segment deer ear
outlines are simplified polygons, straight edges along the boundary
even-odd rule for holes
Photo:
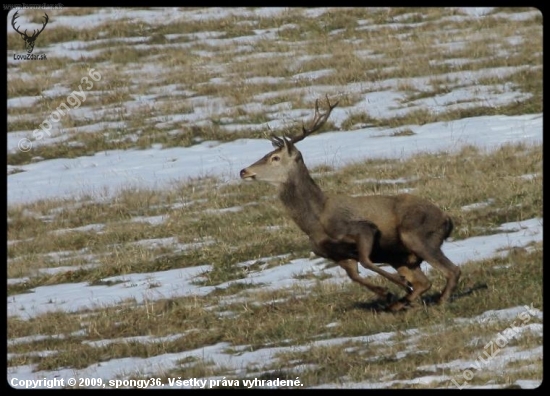
[[[273,134],[272,136],[271,134],[270,140],[274,148],[282,148],[286,146],[285,141],[284,139],[280,138]]]
[[[291,155],[295,150],[294,144],[292,143],[290,139],[283,135],[284,146],[287,150],[288,154]]]

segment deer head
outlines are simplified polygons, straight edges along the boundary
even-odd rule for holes
[[[30,36],[27,35],[27,29],[23,32],[19,31],[18,27],[15,26],[16,19],[20,16],[17,10],[13,15],[11,24],[14,30],[21,35],[22,39],[25,41],[25,45],[26,49],[29,54],[34,50],[35,41],[41,32],[43,31],[49,20],[49,16],[45,13],[44,19],[43,28],[37,31],[33,29],[33,34]]]
[[[284,137],[279,137],[272,135],[270,139],[275,149],[248,167],[241,170],[240,175],[241,179],[265,181],[277,185],[286,182],[293,169],[299,162],[303,162],[302,156],[299,150],[295,147],[295,143],[299,142],[322,127],[328,119],[332,111],[338,104],[337,102],[331,105],[327,95],[326,99],[328,107],[327,111],[323,113],[319,113],[319,102],[317,99],[315,105],[315,115],[309,127],[302,126],[302,133],[291,138]]]

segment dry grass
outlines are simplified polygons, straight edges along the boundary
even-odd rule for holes
[[[72,273],[69,281],[98,281],[105,277],[127,273],[164,270],[212,263],[215,269],[210,275],[208,284],[215,284],[241,277],[233,266],[240,262],[292,252],[300,257],[309,251],[308,241],[285,215],[280,205],[265,205],[274,193],[270,186],[258,183],[220,184],[214,179],[198,179],[168,191],[130,190],[121,193],[113,201],[74,203],[63,201],[48,201],[8,208],[8,240],[13,241],[8,247],[8,277],[32,276],[37,269],[60,265],[47,254],[66,250],[77,256],[83,252],[94,255],[100,266]],[[344,191],[349,194],[395,194],[402,188],[415,188],[415,193],[429,199],[450,213],[456,223],[453,238],[458,239],[498,232],[497,227],[502,223],[542,217],[542,191],[540,183],[542,172],[542,150],[539,146],[514,145],[488,153],[473,147],[467,147],[457,154],[418,155],[406,161],[392,160],[373,160],[344,167],[339,172],[321,173],[317,180],[325,191]],[[141,240],[175,237],[180,244],[208,243],[201,246],[170,255],[173,248],[149,248],[132,244]],[[28,282],[26,289],[56,281],[60,275],[41,275]],[[158,225],[130,221],[134,216],[164,216],[165,221]],[[400,179],[411,180],[401,184],[353,183],[354,180]],[[491,202],[486,206],[470,211],[461,210],[463,206],[481,202]],[[99,231],[70,230],[92,224],[104,225]],[[277,232],[265,233],[263,227],[281,225]],[[9,286],[8,291],[22,290],[20,286]],[[533,178],[521,177],[528,174],[540,175]],[[227,228],[235,231],[227,234]],[[287,262],[294,256],[283,259]]]
[[[392,78],[398,87],[406,87],[409,98],[424,98],[451,91],[459,84],[452,73],[531,65],[511,75],[501,74],[483,82],[496,87],[512,82],[516,91],[531,94],[518,102],[500,106],[478,106],[473,109],[437,112],[423,111],[389,119],[369,118],[368,125],[397,127],[439,121],[447,121],[475,115],[542,113],[542,20],[535,13],[527,19],[505,18],[506,13],[495,12],[483,18],[467,18],[452,9],[390,9],[382,11],[358,8],[333,9],[318,16],[308,16],[306,9],[292,9],[269,18],[259,18],[237,13],[218,20],[177,19],[160,26],[121,17],[116,23],[108,22],[84,30],[52,25],[39,37],[38,44],[47,53],[48,46],[74,40],[81,42],[87,54],[79,62],[52,56],[43,62],[20,62],[9,66],[8,97],[37,96],[54,86],[65,87],[70,92],[77,89],[88,67],[94,67],[104,78],[95,84],[83,106],[89,106],[91,117],[73,116],[63,120],[61,134],[71,136],[65,142],[35,147],[31,153],[8,152],[8,164],[28,164],[36,155],[46,159],[90,154],[104,150],[137,147],[147,148],[158,142],[167,147],[197,144],[196,136],[224,141],[247,137],[260,137],[272,115],[245,111],[251,100],[264,104],[290,102],[293,108],[311,108],[310,90],[320,86],[343,97],[342,106],[352,106],[381,81]],[[8,107],[8,131],[33,131],[67,96],[44,97],[37,106],[26,108]],[[198,111],[191,101],[201,97],[216,97],[223,105],[208,109],[201,127],[192,122],[158,124],[163,118],[170,121],[171,115]],[[105,133],[113,135],[109,128],[95,132],[70,134],[67,128],[108,120],[97,110],[112,106],[116,117],[108,119],[125,123],[112,138],[105,138]],[[439,81],[433,90],[427,92],[412,80],[427,77]],[[181,99],[169,88],[164,96],[158,94],[158,86],[181,86],[187,92]],[[157,94],[156,103],[135,107],[139,96]],[[8,35],[8,49],[22,47],[19,36],[10,31]],[[256,126],[254,131],[244,127],[235,133],[227,133],[225,126],[233,124]],[[351,113],[342,125],[348,127],[356,124],[355,118],[363,116]],[[303,72],[333,71],[305,78],[297,77]],[[247,36],[245,51],[241,44],[231,39]],[[197,39],[199,34],[213,34],[218,31],[210,40]],[[471,61],[453,64],[452,59],[466,59]],[[261,37],[262,32],[271,32],[275,37]],[[181,131],[174,136],[167,133],[175,128]],[[88,10],[75,11],[77,15],[85,15]],[[33,78],[18,78],[23,72]],[[53,73],[64,66],[64,73]],[[143,81],[147,75],[154,83]],[[122,41],[129,38],[138,40],[134,42]],[[74,148],[75,143],[86,148]]]
[[[256,303],[219,304],[224,298],[214,294],[201,298],[180,298],[147,302],[143,305],[132,303],[123,306],[93,310],[86,315],[86,325],[82,327],[80,314],[49,314],[28,321],[12,320],[8,321],[8,339],[35,334],[69,334],[62,340],[53,338],[10,346],[8,352],[21,354],[37,350],[59,350],[58,354],[30,359],[42,369],[53,369],[63,366],[82,368],[99,361],[131,356],[146,357],[192,349],[225,341],[234,346],[249,345],[249,350],[276,345],[306,345],[315,339],[348,336],[361,336],[396,331],[395,344],[374,346],[361,344],[311,348],[305,353],[286,353],[278,356],[277,362],[263,368],[285,371],[289,376],[298,376],[309,386],[334,381],[346,374],[354,381],[379,379],[385,373],[403,373],[399,378],[415,378],[417,366],[476,356],[482,348],[469,343],[476,338],[490,338],[510,325],[506,321],[492,322],[490,326],[471,324],[449,326],[455,317],[471,317],[486,311],[504,306],[531,305],[542,307],[541,287],[542,250],[538,248],[533,251],[516,251],[507,257],[469,263],[463,267],[462,290],[468,283],[484,281],[488,287],[463,296],[444,307],[431,306],[397,314],[372,312],[357,302],[364,298],[364,290],[348,282],[340,286],[321,283],[309,290],[293,289],[254,293]],[[114,342],[106,346],[92,346],[82,342],[143,335],[164,336],[181,333],[180,339],[148,344],[129,341]],[[509,346],[531,348],[540,344],[540,338],[528,337],[512,342]],[[294,373],[291,368],[300,364],[314,364],[318,368]],[[420,329],[419,337],[398,333],[412,328]],[[396,360],[395,353],[411,350],[410,358]],[[84,328],[86,336],[70,336],[71,332]],[[9,361],[9,365],[22,364],[20,357]],[[224,310],[233,312],[233,316],[219,316]],[[224,375],[229,373],[218,367],[217,374]],[[170,375],[177,376],[186,373],[175,370]],[[504,265],[511,265],[512,270],[502,270]],[[443,280],[438,278],[435,287],[441,286]],[[355,346],[355,352],[347,352],[349,346]],[[363,365],[366,358],[369,362],[368,369]]]
[[[487,288],[461,298],[443,308],[431,307],[398,315],[365,311],[361,302],[365,291],[348,281],[342,286],[329,284],[319,277],[314,288],[261,292],[261,286],[235,285],[228,289],[214,291],[204,298],[179,298],[148,302],[144,306],[130,301],[124,306],[98,308],[86,313],[72,314],[59,312],[24,321],[13,318],[8,323],[8,339],[37,334],[68,335],[63,341],[53,338],[10,346],[9,353],[21,354],[10,360],[9,365],[36,363],[40,369],[54,369],[60,366],[83,368],[95,362],[130,356],[146,357],[192,349],[225,341],[235,346],[248,345],[253,349],[269,345],[305,344],[317,338],[321,328],[323,338],[364,335],[446,323],[454,317],[470,317],[490,309],[525,304],[541,305],[541,251],[514,251],[508,256],[465,265],[460,290],[467,290],[480,282],[487,283]],[[214,189],[215,179],[193,180],[169,192],[127,191],[108,203],[46,201],[9,209],[8,240],[22,240],[9,246],[8,277],[30,275],[40,267],[56,266],[62,263],[47,260],[43,253],[86,248],[98,258],[99,267],[31,277],[27,283],[8,286],[8,294],[31,292],[35,286],[70,282],[101,282],[102,278],[124,273],[157,271],[207,263],[215,265],[203,283],[211,286],[248,275],[233,265],[253,258],[293,252],[299,257],[308,253],[307,241],[282,213],[280,207],[260,204],[272,194],[270,187],[257,184],[222,185]],[[395,193],[396,186],[349,183],[351,179],[369,178],[390,179],[399,177],[412,180],[399,186],[424,186],[418,192],[443,205],[457,220],[457,238],[490,233],[493,226],[505,221],[517,221],[541,215],[542,189],[536,179],[520,178],[525,174],[541,173],[541,148],[515,145],[488,153],[469,147],[454,155],[419,155],[407,161],[371,161],[346,167],[340,171],[327,173],[319,180],[325,190],[343,186],[351,193],[365,192],[365,185],[377,193]],[[322,372],[295,373],[310,385],[336,379],[345,371],[356,381],[376,377],[373,367],[364,371],[339,345],[307,354],[307,362],[326,365]],[[178,254],[132,246],[129,241],[177,235],[180,243],[208,237],[218,243]],[[119,342],[103,347],[91,346],[82,342],[142,335],[164,336],[188,331],[192,332],[173,341],[146,345],[136,342]],[[436,351],[406,363],[413,366],[429,362],[439,353],[439,360],[475,351],[453,341],[445,356]],[[167,221],[161,226],[127,222],[132,216],[166,215]],[[102,233],[77,231],[57,234],[54,230],[105,223]],[[493,204],[473,212],[461,211],[463,205],[484,201],[493,198]],[[241,211],[220,214],[206,210],[246,205]],[[61,350],[56,354],[42,357],[27,355],[34,350]],[[297,357],[280,356],[280,367],[292,367]],[[86,335],[70,335],[82,327],[81,314],[86,314]],[[223,302],[233,296],[245,297],[256,303]],[[275,234],[259,230],[267,225],[283,225]],[[474,326],[466,332],[472,337],[488,331]],[[444,279],[433,273],[435,290],[443,286]],[[224,374],[223,368],[204,365],[202,369]],[[268,263],[274,265],[288,263],[292,255]],[[455,339],[466,330],[437,336]],[[389,370],[385,359],[375,363],[381,370]],[[494,267],[512,265],[515,271],[504,271]],[[523,204],[519,210],[511,210],[519,200]],[[169,209],[176,203],[188,203],[177,209]],[[392,364],[406,371],[402,364],[395,360]],[[249,266],[249,270],[256,270],[261,262]],[[231,316],[219,316],[224,312],[232,312]],[[200,338],[192,333],[200,328]],[[325,327],[334,322],[339,323],[336,327]],[[398,353],[400,348],[385,353]],[[170,375],[183,375],[176,370]]]

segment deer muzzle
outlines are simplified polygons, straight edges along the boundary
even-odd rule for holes
[[[240,171],[240,177],[243,179],[255,179],[256,173],[252,172],[247,168],[245,168]]]

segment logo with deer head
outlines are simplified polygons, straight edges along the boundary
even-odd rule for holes
[[[18,15],[18,10],[13,15],[11,24],[14,30],[21,35],[22,38],[25,42],[25,47],[28,54],[31,54],[34,48],[35,42],[40,33],[43,31],[49,20],[49,16],[45,13],[43,25],[41,29],[37,31],[38,30],[34,30],[31,36],[27,35],[27,29],[22,33],[15,24],[17,18],[21,15]]]

